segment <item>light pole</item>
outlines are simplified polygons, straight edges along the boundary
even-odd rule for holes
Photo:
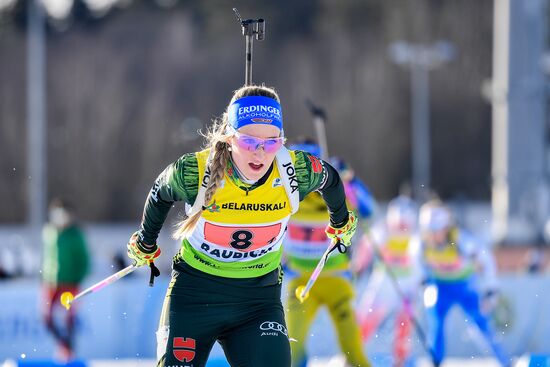
[[[27,214],[28,222],[33,240],[37,240],[45,218],[47,185],[45,164],[46,160],[45,126],[46,122],[45,111],[45,66],[46,62],[45,41],[45,14],[42,2],[38,0],[29,0],[27,4],[27,111],[27,169],[28,195]]]
[[[389,52],[392,61],[397,64],[407,66],[410,70],[411,104],[412,168],[412,194],[415,199],[420,201],[426,198],[430,187],[430,171],[431,167],[430,152],[430,126],[429,71],[436,68],[453,59],[455,53],[454,48],[449,42],[440,41],[430,45],[416,44],[399,41],[390,45]]]
[[[547,102],[544,54],[548,44],[548,1],[494,0],[492,79],[485,83],[482,90],[484,97],[492,104],[492,155],[491,159],[492,195],[491,199],[492,215],[492,241],[498,244],[522,244],[541,240],[542,228],[547,215],[548,174],[545,170],[546,128]]]

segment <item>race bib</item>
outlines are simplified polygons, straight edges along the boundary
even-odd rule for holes
[[[262,226],[226,226],[205,222],[204,229],[204,237],[206,241],[222,247],[234,249],[245,252],[253,251],[271,244],[277,239],[281,231],[282,224],[278,223]]]

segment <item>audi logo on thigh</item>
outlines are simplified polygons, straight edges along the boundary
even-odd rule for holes
[[[277,322],[270,321],[266,321],[261,324],[260,327],[261,330],[266,331],[271,330],[283,333],[286,336],[288,336],[287,331],[285,326]]]

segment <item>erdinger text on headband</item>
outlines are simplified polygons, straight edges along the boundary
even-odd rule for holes
[[[252,124],[263,124],[275,126],[281,130],[281,136],[283,136],[283,122],[281,106],[276,100],[268,97],[258,96],[247,96],[237,100],[229,107],[228,116],[229,124],[236,130],[244,126]]]

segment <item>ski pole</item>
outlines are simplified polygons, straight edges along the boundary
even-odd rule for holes
[[[347,249],[345,245],[339,241],[331,244],[325,251],[313,272],[312,273],[305,286],[300,286],[296,288],[295,293],[298,300],[302,303],[307,299],[309,295],[309,291],[313,286],[319,276],[325,265],[331,252],[337,249],[341,253],[345,253]]]
[[[61,303],[68,311],[72,304],[78,299],[83,297],[88,294],[96,292],[100,290],[108,285],[113,283],[131,273],[139,267],[134,264],[132,264],[100,281],[89,287],[83,291],[75,295],[68,291],[63,293],[60,298]],[[153,262],[149,262],[149,266],[151,269],[151,274],[149,284],[151,286],[153,285],[154,277],[160,275],[159,269],[155,266]]]
[[[321,158],[326,161],[329,158],[327,136],[326,138],[326,121],[327,119],[325,111],[321,107],[317,106],[310,100],[306,98],[306,104],[310,111],[313,117],[314,126],[316,133],[317,141],[321,149]]]
[[[260,18],[261,19],[249,19],[243,20],[240,15],[240,14],[236,8],[232,8],[238,20],[242,27],[242,32],[245,37],[246,47],[245,85],[252,85],[252,62],[253,42],[254,36],[259,41],[264,40],[265,36],[265,20]]]

